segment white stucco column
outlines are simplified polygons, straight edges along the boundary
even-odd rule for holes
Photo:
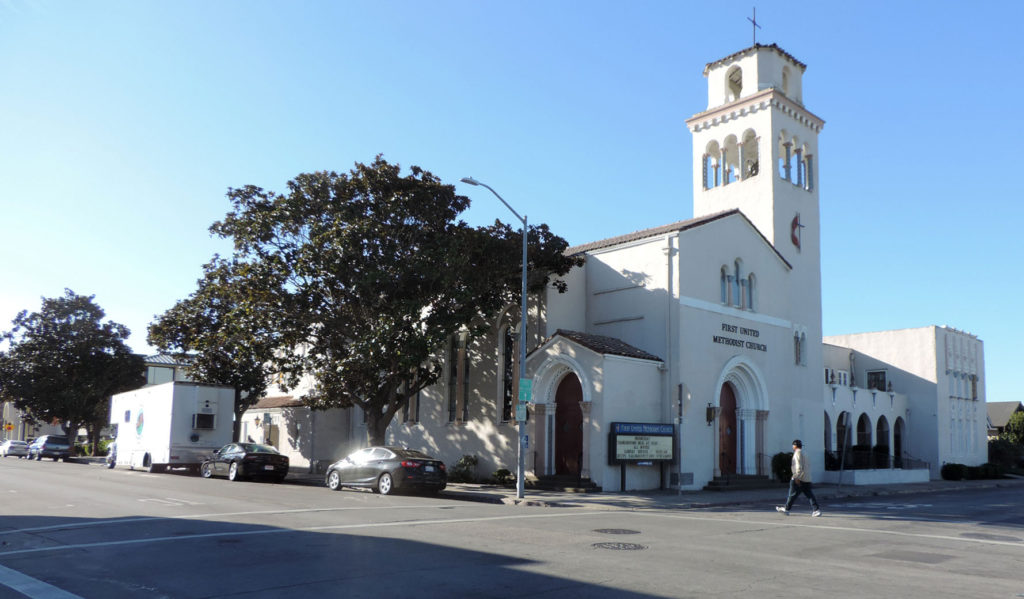
[[[739,448],[742,467],[739,473],[744,474],[756,474],[757,470],[756,464],[757,460],[756,434],[757,428],[757,409],[737,409],[737,418],[740,430]]]
[[[591,407],[591,403],[586,401],[581,401],[582,423],[582,450],[582,462],[580,466],[581,477],[587,479],[591,478],[590,461],[590,436],[591,420],[590,415]]]
[[[745,153],[744,144],[745,143],[741,142],[737,144],[739,160],[738,161],[739,166],[737,176],[737,180],[740,181],[744,180],[746,173],[744,172],[745,166]]]

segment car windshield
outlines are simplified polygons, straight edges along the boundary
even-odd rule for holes
[[[68,439],[65,437],[51,436],[46,438],[45,443],[63,444],[68,444]]]
[[[267,445],[252,443],[243,443],[239,446],[247,453],[271,453],[275,454],[279,453],[274,447]]]

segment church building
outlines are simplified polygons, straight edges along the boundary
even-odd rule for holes
[[[983,353],[980,339],[944,326],[823,338],[818,138],[825,121],[804,106],[804,64],[776,45],[757,44],[706,65],[707,107],[686,121],[693,143],[693,218],[572,247],[567,252],[585,256],[585,264],[567,274],[568,292],[531,297],[526,366],[518,373],[518,307],[510,306],[484,338],[455,337],[444,350],[446,374],[440,383],[421,393],[389,428],[388,441],[421,449],[454,464],[462,455],[476,456],[478,477],[502,468],[515,472],[519,442],[516,419],[521,379],[529,381],[525,455],[526,476],[586,479],[607,491],[665,488],[698,489],[714,481],[742,476],[771,476],[771,456],[790,450],[792,439],[802,439],[816,481],[841,480],[858,484],[936,479],[942,462],[973,464],[986,462]],[[345,431],[353,448],[367,442],[360,418],[349,417]],[[866,450],[871,467],[845,471]],[[342,457],[313,455],[316,463]]]

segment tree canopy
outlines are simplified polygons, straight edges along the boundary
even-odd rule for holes
[[[265,393],[272,372],[275,351],[282,349],[281,336],[275,327],[276,303],[281,293],[280,280],[275,277],[276,271],[265,268],[262,262],[245,263],[216,257],[204,266],[204,276],[197,281],[197,290],[156,319],[148,328],[148,342],[162,351],[169,353],[181,362],[192,379],[199,382],[233,387],[235,391],[233,439],[239,440],[242,415]]]
[[[1017,411],[1011,415],[1003,432],[1000,437],[1016,445],[1024,446],[1024,411]]]
[[[349,173],[321,172],[301,174],[288,183],[287,193],[277,194],[252,185],[228,191],[234,209],[210,231],[234,241],[235,259],[278,274],[277,322],[287,351],[275,357],[279,368],[288,373],[288,383],[295,384],[304,373],[317,382],[305,400],[312,408],[358,407],[366,412],[370,442],[381,443],[392,417],[418,391],[434,383],[441,372],[438,351],[450,336],[464,329],[477,336],[486,330],[486,320],[519,299],[521,233],[498,221],[489,227],[471,227],[457,217],[471,202],[427,171],[413,165],[408,176],[379,156],[370,166],[358,163]],[[564,291],[562,277],[579,260],[563,255],[568,244],[542,224],[528,230],[530,291],[537,292],[550,283]]]
[[[132,353],[126,342],[130,332],[125,326],[110,321],[104,322],[105,313],[93,300],[95,296],[81,296],[66,288],[64,297],[43,298],[41,310],[30,314],[23,310],[13,321],[13,329],[3,333],[3,339],[9,343],[8,351],[0,352],[0,392],[36,422],[59,422],[67,436],[73,441],[80,426],[98,427],[107,424],[110,395],[142,386],[145,382],[145,366],[143,358]]]

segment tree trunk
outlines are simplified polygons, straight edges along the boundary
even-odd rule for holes
[[[232,440],[236,442],[245,441],[240,438],[241,432],[242,417],[246,411],[241,402],[241,391],[236,388],[234,394],[234,420],[233,425]]]

